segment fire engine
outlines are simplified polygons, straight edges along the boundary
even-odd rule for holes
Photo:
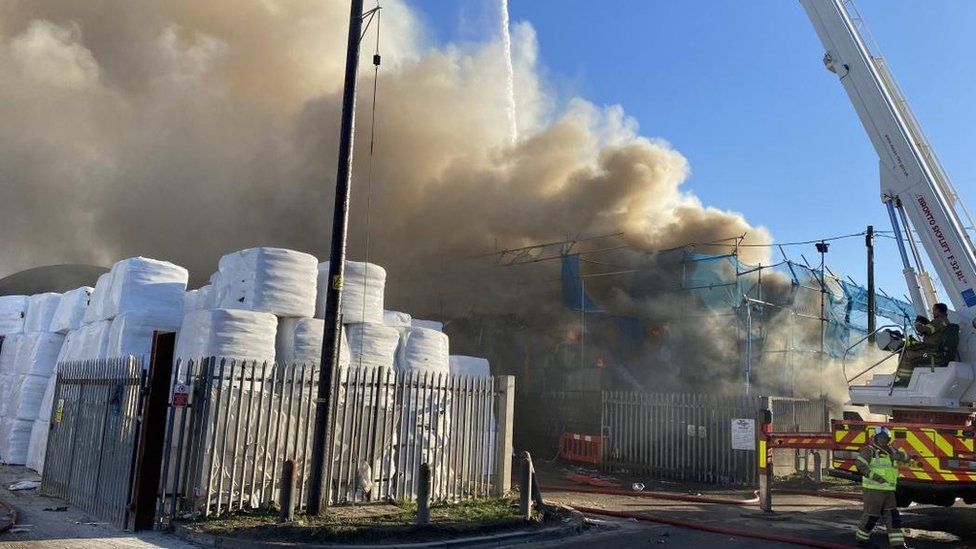
[[[958,330],[958,349],[941,364],[916,368],[906,386],[896,382],[895,375],[870,372],[867,383],[849,385],[850,405],[867,407],[871,414],[883,414],[887,421],[867,421],[846,414],[845,419],[832,421],[831,433],[812,434],[808,446],[833,449],[831,475],[859,480],[855,466],[858,448],[869,442],[877,425],[887,425],[893,433],[893,444],[919,459],[901,469],[897,497],[901,506],[912,501],[950,506],[960,497],[967,503],[976,503],[976,455],[974,451],[974,414],[976,403],[976,333],[973,322],[976,312],[976,254],[966,228],[975,226],[878,50],[851,0],[800,0],[826,51],[823,62],[843,86],[879,158],[881,199],[888,211],[915,314],[926,317],[938,298],[924,259],[930,264],[944,289],[950,308],[951,329]],[[891,339],[891,330],[877,335],[889,351],[897,351],[899,338]],[[770,446],[793,447],[784,436],[770,435]]]

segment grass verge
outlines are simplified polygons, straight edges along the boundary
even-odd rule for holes
[[[355,506],[331,507],[324,517],[297,515],[294,523],[279,523],[277,510],[263,510],[237,513],[186,524],[186,528],[192,532],[232,538],[245,538],[250,540],[310,543],[402,543],[432,541],[466,535],[479,535],[517,528],[538,526],[541,520],[556,518],[552,516],[542,516],[539,521],[527,522],[518,515],[518,502],[511,498],[487,500],[470,500],[452,504],[438,504],[431,507],[431,524],[424,526],[416,525],[416,503],[407,503],[396,505],[383,503]]]

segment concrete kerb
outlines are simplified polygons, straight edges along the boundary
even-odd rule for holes
[[[555,539],[577,534],[584,528],[585,518],[583,514],[569,507],[558,505],[552,505],[565,511],[571,518],[562,524],[535,529],[522,528],[517,530],[490,534],[470,536],[427,542],[395,544],[373,544],[369,545],[355,544],[356,549],[413,549],[494,546],[499,542],[519,542],[533,540]],[[172,531],[174,535],[186,541],[206,547],[252,549],[329,549],[348,548],[351,544],[323,544],[267,541],[260,541],[224,536],[219,536],[191,531],[184,525],[176,524]]]

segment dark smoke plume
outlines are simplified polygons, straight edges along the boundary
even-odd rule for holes
[[[4,195],[0,207],[0,276],[38,265],[68,263],[108,264],[125,256],[145,255],[188,266],[196,284],[204,283],[222,253],[255,245],[283,246],[326,257],[333,196],[347,11],[346,2],[298,0],[128,2],[124,0],[8,0],[0,5],[0,179]],[[626,249],[588,256],[639,275],[593,281],[593,294],[611,313],[634,316],[652,325],[640,338],[642,364],[654,364],[676,387],[710,389],[740,387],[739,342],[727,334],[730,322],[671,292],[681,268],[657,252],[695,242],[712,242],[745,235],[743,243],[769,243],[771,236],[736,213],[705,206],[682,186],[690,171],[688,161],[664,140],[645,137],[619,106],[598,106],[578,97],[560,97],[540,76],[534,30],[525,22],[513,26],[512,45],[518,140],[511,143],[507,72],[500,41],[471,45],[428,46],[420,19],[401,0],[387,0],[384,7],[372,182],[368,185],[372,71],[367,62],[361,69],[350,250],[352,258],[368,257],[390,271],[389,306],[453,320],[458,352],[480,353],[494,329],[505,328],[513,347],[523,337],[523,350],[503,358],[508,371],[553,360],[549,347],[571,354],[580,336],[578,315],[561,304],[559,260],[499,268],[493,251],[610,233]],[[768,262],[766,248],[748,247],[739,256],[746,263]],[[697,246],[699,253],[728,252],[728,246]],[[676,311],[696,320],[679,324]],[[363,43],[373,44],[375,26]],[[575,359],[588,366],[586,351]],[[476,323],[473,314],[493,315]],[[673,350],[661,355],[665,339]]]

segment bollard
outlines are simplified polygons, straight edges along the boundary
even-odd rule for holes
[[[281,509],[280,508],[279,522],[294,522],[295,507],[294,496],[296,492],[295,465],[293,460],[286,460],[282,466],[282,470],[279,501]]]
[[[822,454],[818,451],[813,453],[814,460],[814,465],[813,480],[818,483],[823,482],[823,477]]]
[[[536,509],[541,509],[545,504],[542,496],[537,474],[534,469],[534,464],[528,451],[525,455],[528,462],[531,479],[531,496]]]
[[[520,498],[519,513],[527,520],[532,520],[532,495],[533,475],[531,459],[530,453],[526,451],[521,454],[520,486],[519,490]]]
[[[540,486],[538,481],[538,477],[535,473],[533,465],[532,472],[532,496],[534,504],[537,509],[542,509],[545,505],[541,492]]]
[[[430,466],[426,463],[422,463],[419,468],[418,504],[417,521],[417,525],[428,525],[430,521],[431,476],[431,471]]]

